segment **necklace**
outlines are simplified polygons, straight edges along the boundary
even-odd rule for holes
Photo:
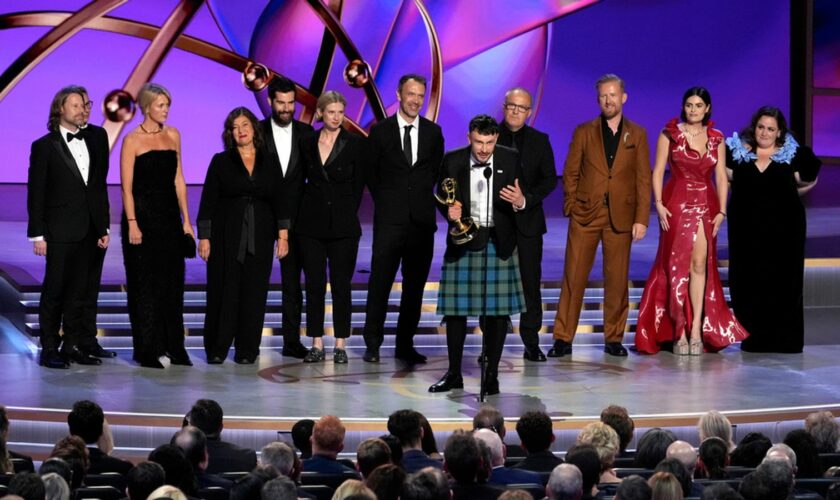
[[[692,139],[696,138],[696,137],[704,132],[705,128],[705,127],[701,126],[700,130],[693,132],[689,130],[688,126],[684,124],[683,128],[683,132],[688,135]]]
[[[140,125],[141,130],[145,133],[148,134],[155,134],[160,133],[163,129],[163,128],[160,124],[157,131],[149,131],[145,129],[142,123]]]

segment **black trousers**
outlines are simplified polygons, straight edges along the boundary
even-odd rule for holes
[[[96,245],[97,239],[90,226],[88,233],[81,241],[69,243],[47,242],[46,266],[39,306],[39,320],[41,331],[41,346],[45,349],[58,349],[63,341],[66,347],[79,345],[84,337],[86,294],[86,288],[93,279],[91,275],[94,264],[96,251],[100,249]],[[63,339],[59,333],[63,326],[64,333]],[[101,274],[101,264],[98,272]]]
[[[306,332],[308,337],[322,337],[324,333],[325,303],[327,276],[328,269],[332,297],[334,334],[335,338],[349,338],[351,331],[351,281],[355,268],[360,237],[338,238],[315,238],[297,234],[300,241],[305,277],[306,305]]]
[[[397,271],[401,265],[402,289],[396,335],[396,347],[398,352],[413,348],[413,341],[420,319],[423,295],[432,260],[434,248],[434,232],[427,227],[421,227],[414,224],[396,226],[387,226],[381,225],[374,228],[374,238],[372,251],[371,272],[368,285],[364,334],[366,346],[371,350],[379,349],[384,340],[384,324],[386,317],[388,301]]]
[[[91,348],[97,345],[97,325],[98,297],[100,289],[103,266],[107,249],[99,248],[95,241],[89,268],[87,282],[82,326],[82,330],[79,334],[78,344],[84,348]]]
[[[289,253],[280,262],[282,285],[282,324],[283,346],[291,346],[300,343],[300,333],[303,297],[301,284],[302,270],[302,259],[299,238],[295,237],[289,239]]]
[[[494,378],[498,373],[498,369],[510,320],[510,316],[483,316],[478,319],[482,325],[484,338],[485,352],[487,356],[487,375]],[[449,369],[449,373],[460,374],[465,340],[467,332],[465,316],[445,316]]]
[[[543,253],[543,240],[542,235],[532,237],[518,234],[517,246],[519,258],[519,268],[527,310],[520,315],[520,336],[525,347],[530,348],[537,348],[539,343],[538,333],[542,325],[542,318],[543,314],[541,292],[541,265]]]

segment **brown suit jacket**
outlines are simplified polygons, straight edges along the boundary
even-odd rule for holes
[[[565,200],[564,205],[564,214],[573,218],[584,226],[593,221],[607,193],[609,197],[609,210],[611,223],[616,232],[629,232],[635,222],[648,226],[650,209],[651,173],[649,151],[645,129],[624,117],[622,134],[611,171],[605,156],[600,117],[580,125],[575,130],[565,163],[563,176]]]

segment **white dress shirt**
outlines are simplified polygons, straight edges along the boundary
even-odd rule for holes
[[[71,141],[67,141],[67,134],[72,132],[62,126],[59,126],[59,131],[63,140],[68,147],[84,182],[87,186],[90,166],[90,158],[87,146],[84,139],[74,139]],[[80,133],[82,129],[78,129],[76,133]]]
[[[420,122],[419,117],[414,119],[412,123],[407,122],[398,111],[396,114],[400,135],[400,146],[401,150],[404,143],[405,129],[406,125],[412,125],[410,132],[412,155],[412,160],[411,165],[417,162],[418,154],[419,134],[418,127]]]
[[[493,168],[493,156],[488,161],[489,167],[475,168],[472,166],[479,163],[471,154],[470,159],[470,214],[482,227],[493,227],[494,223],[492,210],[493,202],[493,176],[491,175],[489,179],[485,179],[484,174],[485,168],[490,168],[491,173]],[[490,193],[489,206],[487,192],[489,188]]]
[[[283,175],[285,178],[288,169],[292,147],[292,122],[285,126],[280,126],[272,119],[271,121],[272,133],[281,166]]]

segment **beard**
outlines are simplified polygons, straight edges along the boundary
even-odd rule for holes
[[[288,125],[292,122],[293,118],[293,112],[281,114],[273,111],[272,114],[272,120],[279,125],[284,127]]]

